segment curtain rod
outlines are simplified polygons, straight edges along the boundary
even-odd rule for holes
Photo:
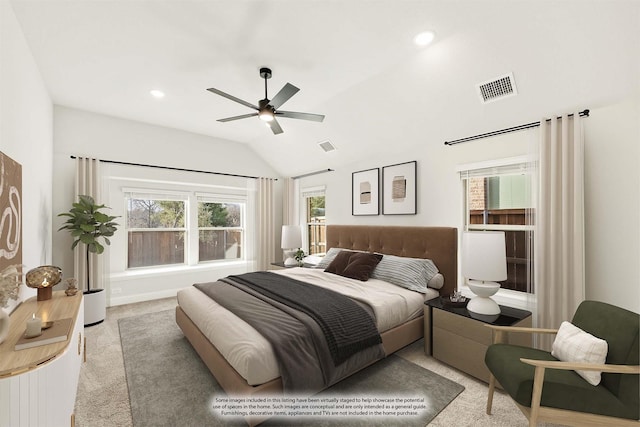
[[[483,138],[512,132],[522,130],[539,126],[540,122],[539,121],[512,127],[477,135],[463,138],[451,141],[445,141],[444,144],[449,146],[460,143],[467,142]],[[586,109],[578,113],[580,117],[589,117],[589,109]],[[575,114],[568,114],[569,118]],[[548,119],[545,121],[549,121],[552,119]]]
[[[333,169],[327,168],[329,169],[325,169],[296,176],[292,177],[292,179],[297,179],[306,177],[310,176],[324,173],[334,171]]]
[[[201,173],[219,175],[252,179],[258,179],[261,177],[243,175],[210,171],[206,171],[165,166],[153,165],[127,162],[108,160],[99,159],[100,162],[105,163],[124,165],[131,166],[138,166],[143,167],[163,169],[179,171]],[[75,159],[78,157],[71,154],[70,159]],[[268,178],[276,181],[277,181],[277,178]]]

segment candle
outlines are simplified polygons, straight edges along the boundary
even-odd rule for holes
[[[27,320],[26,329],[26,337],[29,338],[35,337],[41,335],[42,322],[40,318],[36,317],[34,312],[32,318]]]

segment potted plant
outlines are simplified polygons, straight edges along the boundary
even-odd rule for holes
[[[303,266],[304,262],[305,254],[303,250],[299,248],[298,248],[296,252],[294,254],[294,258],[298,263],[299,266]]]
[[[74,239],[71,249],[73,250],[80,243],[86,245],[87,273],[87,288],[84,292],[85,302],[85,326],[90,326],[101,322],[105,319],[106,301],[104,289],[93,289],[90,280],[90,272],[89,253],[100,254],[104,253],[104,247],[100,239],[107,245],[110,245],[109,237],[113,236],[117,229],[118,224],[112,221],[117,217],[106,214],[99,210],[109,208],[104,205],[97,205],[91,196],[79,195],[78,203],[73,203],[71,210],[57,215],[68,219],[58,231],[68,229]]]

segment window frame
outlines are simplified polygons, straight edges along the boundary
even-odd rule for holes
[[[183,261],[178,263],[158,264],[133,267],[129,267],[129,244],[127,244],[125,254],[125,271],[138,271],[146,269],[167,268],[188,265],[188,243],[190,236],[188,224],[189,210],[188,194],[184,192],[168,191],[162,191],[155,189],[139,189],[123,188],[125,207],[124,211],[125,215],[125,228],[128,242],[130,232],[182,232],[184,236],[183,241]],[[153,228],[129,227],[129,206],[130,200],[178,201],[184,202],[184,227],[165,227]]]
[[[247,262],[248,210],[249,199],[248,194],[229,194],[222,192],[204,192],[165,190],[154,188],[129,188],[123,187],[122,191],[124,198],[125,228],[127,235],[131,231],[179,231],[184,233],[184,259],[183,263],[162,264],[134,267],[129,267],[129,256],[130,248],[128,242],[125,246],[124,257],[124,274],[135,274],[139,272],[180,268],[195,268],[239,262]],[[128,228],[128,204],[131,199],[166,201],[181,201],[185,203],[184,228]],[[199,260],[199,247],[200,231],[208,229],[239,230],[242,235],[242,242],[241,257],[229,259]],[[200,227],[198,221],[198,206],[199,202],[210,203],[232,203],[240,205],[241,226],[237,227]]]
[[[196,261],[196,265],[200,265],[247,260],[247,206],[248,202],[247,197],[223,195],[214,193],[196,193],[194,210],[196,211],[195,232],[198,237],[193,239],[199,244],[195,245],[196,251],[194,258]],[[220,230],[241,231],[241,257],[238,258],[226,259],[200,260],[200,253],[199,249],[200,233],[201,230]],[[240,226],[228,227],[222,227],[218,226],[212,227],[200,227],[199,222],[197,217],[200,203],[235,204],[240,205]]]
[[[530,208],[525,208],[526,221],[531,221],[534,217],[536,202],[535,164],[526,156],[519,156],[490,161],[461,165],[456,168],[460,178],[462,207],[462,229],[466,231],[524,231],[531,234],[527,236],[528,242],[526,247],[528,264],[526,274],[529,287],[527,292],[513,289],[501,288],[497,295],[507,300],[517,300],[528,306],[535,300],[535,279],[533,275],[534,268],[533,249],[533,242],[535,230],[535,223],[531,222],[523,225],[493,224],[470,224],[470,205],[468,188],[469,178],[478,177],[486,178],[496,176],[521,175],[530,175],[529,189],[530,193]],[[473,294],[467,286],[465,278],[460,273],[459,288],[472,296]]]
[[[318,256],[323,256],[326,252],[326,202],[326,186],[316,186],[301,189],[300,193],[301,209],[300,221],[301,225],[304,230],[303,237],[303,244],[305,248],[305,253],[310,256],[311,244],[309,237],[311,233],[310,228],[319,226],[325,230],[319,233],[324,236],[324,241],[320,240],[317,246],[321,246],[324,245],[325,251],[312,254]],[[325,201],[325,213],[323,222],[313,222],[309,221],[309,199],[313,197],[324,197]]]

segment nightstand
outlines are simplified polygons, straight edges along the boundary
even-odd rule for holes
[[[478,315],[470,312],[464,307],[455,307],[444,304],[439,297],[425,302],[424,313],[424,345],[426,354],[483,381],[488,382],[490,374],[484,363],[484,358],[487,348],[492,342],[492,330],[484,325],[489,324],[505,326],[511,326],[532,327],[532,321],[531,312],[501,305],[501,314],[493,317]],[[526,346],[532,346],[530,334],[508,334],[508,343]]]

